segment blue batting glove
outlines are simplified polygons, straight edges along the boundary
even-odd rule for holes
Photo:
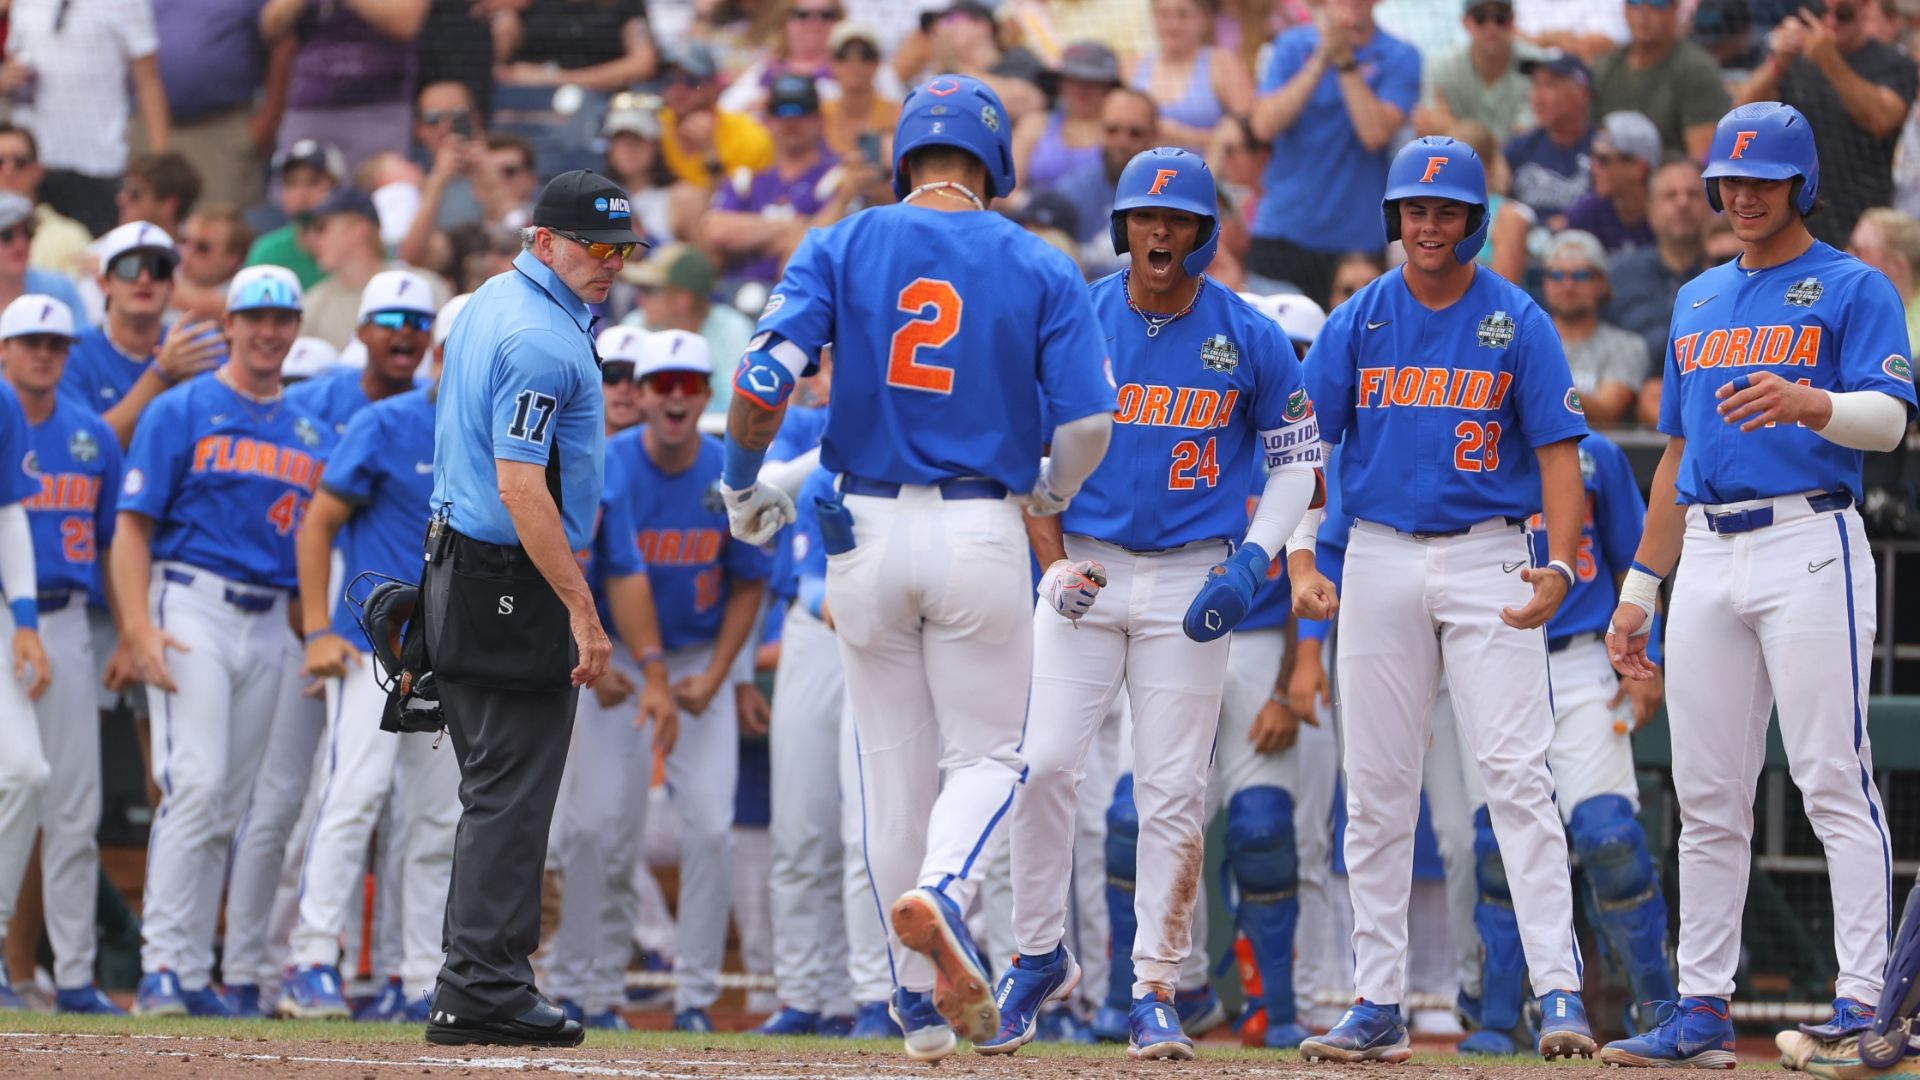
[[[1243,544],[1224,562],[1213,567],[1183,620],[1183,630],[1189,638],[1197,642],[1211,642],[1231,632],[1250,610],[1255,593],[1265,578],[1271,558],[1257,544]]]

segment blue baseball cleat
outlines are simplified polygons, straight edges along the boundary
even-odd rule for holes
[[[905,1050],[909,1057],[922,1061],[938,1061],[954,1053],[957,1045],[955,1034],[947,1021],[935,1007],[931,992],[916,992],[900,989],[895,991],[889,1010],[890,1017],[903,1033]]]
[[[583,1025],[586,1029],[616,1031],[626,1031],[630,1028],[622,1012],[617,1008],[610,1006],[583,1019]]]
[[[936,970],[936,983],[932,993],[933,1004],[956,1036],[978,1041],[992,1038],[1000,1029],[1000,1014],[992,992],[989,977],[959,909],[950,898],[931,888],[915,888],[902,895],[891,907],[891,924],[901,944],[928,957]]]
[[[1468,1034],[1457,1046],[1457,1053],[1462,1056],[1500,1057],[1517,1055],[1520,1051],[1513,1037],[1507,1033],[1494,1031],[1487,1029],[1479,1029]]]
[[[408,1024],[425,1024],[431,1021],[431,995],[424,994],[418,998],[409,1000],[401,1020]]]
[[[1302,1060],[1347,1062],[1380,1061],[1399,1063],[1409,1060],[1412,1055],[1408,1030],[1402,1018],[1398,1005],[1377,1005],[1362,999],[1350,1008],[1327,1034],[1304,1040],[1299,1047]]]
[[[1209,984],[1194,990],[1177,990],[1174,1003],[1182,1029],[1192,1037],[1200,1037],[1226,1023],[1228,1019],[1224,1004]]]
[[[201,1018],[234,1019],[236,1015],[231,1004],[223,994],[209,986],[195,990],[182,989],[180,996],[187,1009],[188,1015]]]
[[[313,965],[291,972],[285,981],[275,1010],[280,1016],[293,1019],[348,1018],[351,1013],[341,991],[342,983],[338,970],[331,965]]]
[[[711,1033],[715,1030],[712,1021],[704,1009],[698,1008],[687,1008],[676,1011],[673,1022],[673,1029],[680,1032]]]
[[[0,1012],[14,1011],[19,1012],[29,1011],[24,1001],[11,986],[4,973],[0,971]]]
[[[820,1025],[821,1016],[817,1013],[783,1006],[753,1030],[753,1034],[771,1036],[805,1036],[817,1034]]]
[[[1269,1049],[1293,1049],[1312,1036],[1312,1032],[1296,1020],[1276,1026],[1270,1025],[1264,1036],[1264,1046]]]
[[[816,1034],[821,1037],[836,1038],[847,1038],[851,1036],[854,1027],[855,1017],[851,1015],[841,1015],[837,1016],[822,1016]]]
[[[236,1018],[248,1019],[263,1018],[267,1016],[260,1003],[261,996],[258,984],[229,984],[222,988],[223,997]]]
[[[186,1016],[188,1011],[182,996],[177,976],[165,968],[143,975],[137,987],[134,1011],[135,1015],[160,1016]]]
[[[1733,1068],[1736,1064],[1734,1032],[1727,1000],[1722,998],[1684,997],[1677,1002],[1657,1002],[1656,1029],[1645,1034],[1608,1043],[1598,1054],[1604,1064],[1627,1067]]]
[[[975,1042],[975,1051],[982,1054],[1011,1054],[1034,1039],[1038,1032],[1038,1019],[1042,1009],[1052,1002],[1064,1000],[1078,984],[1081,972],[1078,964],[1064,945],[1058,945],[1046,958],[1018,956],[1002,976],[994,995],[1001,1021],[998,1030],[991,1038]]]
[[[1183,632],[1192,640],[1203,643],[1212,641],[1232,631],[1250,610],[1256,591],[1265,580],[1270,558],[1257,544],[1243,544],[1222,563],[1213,567],[1183,619]]]
[[[1838,998],[1833,1001],[1834,1016],[1822,1025],[1798,1024],[1799,1031],[1822,1041],[1836,1041],[1867,1030],[1873,1027],[1876,1016],[1875,1008],[1850,998]]]
[[[97,985],[91,983],[81,987],[57,990],[55,998],[55,1010],[61,1013],[118,1016],[123,1016],[127,1014],[102,992]]]
[[[395,1022],[401,1019],[407,1004],[400,978],[390,977],[365,1004],[353,1012],[352,1017],[357,1022]]]
[[[1178,1009],[1155,994],[1135,1000],[1129,1013],[1130,1036],[1127,1052],[1129,1057],[1138,1060],[1190,1060],[1195,1056],[1192,1041],[1182,1029]]]
[[[1129,1014],[1127,1009],[1107,1002],[1099,1006],[1089,1026],[1089,1031],[1098,1042],[1125,1042],[1130,1038],[1129,1025]]]
[[[1042,1009],[1038,1015],[1035,1042],[1090,1045],[1096,1041],[1090,1030],[1067,1005],[1057,1003]]]
[[[561,997],[553,1000],[552,1004],[560,1010],[565,1018],[584,1024],[585,1011],[578,1001],[569,997]]]
[[[1597,1049],[1581,1000],[1577,994],[1567,990],[1553,990],[1539,998],[1541,1014],[1540,1034],[1537,1045],[1539,1054],[1546,1060],[1577,1057],[1591,1058]]]
[[[896,1039],[904,1037],[902,1031],[891,1015],[889,1003],[885,1001],[864,1002],[858,1006],[847,1037],[854,1039]]]

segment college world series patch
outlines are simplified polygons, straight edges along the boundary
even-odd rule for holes
[[[1480,346],[1496,349],[1507,348],[1515,337],[1515,323],[1509,314],[1501,310],[1497,310],[1479,323],[1476,333],[1477,341]]]
[[[1785,302],[1790,306],[1811,307],[1823,294],[1825,286],[1816,278],[1810,276],[1790,285],[1785,295]]]
[[[1201,345],[1200,352],[1203,365],[1207,370],[1228,374],[1237,368],[1239,361],[1239,352],[1236,345],[1223,334],[1215,334]]]

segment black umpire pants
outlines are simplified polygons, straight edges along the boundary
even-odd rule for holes
[[[502,1020],[519,1016],[536,1003],[531,957],[539,943],[541,888],[550,828],[567,755],[578,690],[530,692],[468,686],[439,681],[441,700],[461,772],[459,792],[463,810],[457,829],[444,928],[446,960],[438,978],[433,1008],[467,1019]],[[428,564],[424,585],[430,611],[446,611],[443,599],[451,583],[451,559]],[[439,618],[427,619],[429,652],[438,656]]]

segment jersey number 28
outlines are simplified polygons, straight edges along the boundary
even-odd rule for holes
[[[959,332],[963,302],[949,280],[918,278],[901,290],[896,301],[899,310],[915,316],[892,335],[886,379],[889,386],[941,394],[951,394],[954,376],[953,368],[922,362],[916,356],[922,347],[937,349],[949,343]]]

